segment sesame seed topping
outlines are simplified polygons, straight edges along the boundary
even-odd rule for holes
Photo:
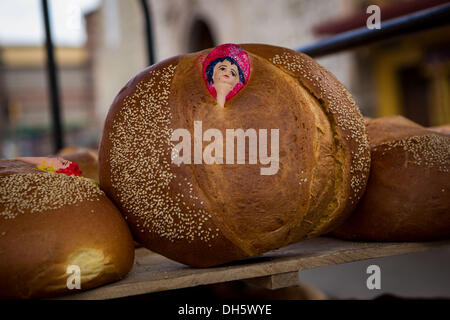
[[[41,173],[13,174],[0,177],[0,203],[2,203],[4,208],[0,215],[5,219],[14,219],[18,214],[22,214],[28,211],[34,213],[57,209],[67,205],[73,205],[85,201],[99,201],[99,196],[104,194],[91,180],[83,177],[70,176],[62,174],[45,172]]]
[[[196,240],[206,242],[218,235],[205,228],[200,221],[208,221],[212,216],[202,207],[203,201],[196,207],[194,201],[190,202],[186,199],[198,200],[192,185],[186,178],[175,180],[176,176],[171,168],[170,158],[172,149],[174,145],[171,139],[173,129],[171,128],[172,112],[169,104],[170,88],[177,65],[169,65],[162,68],[151,70],[145,80],[140,81],[133,92],[123,100],[121,108],[115,116],[109,136],[112,145],[109,156],[111,168],[111,181],[122,207],[129,214],[138,218],[137,230],[141,232],[151,232],[170,241],[185,239],[189,242]],[[175,188],[183,191],[176,192]]]
[[[374,147],[374,151],[383,146],[383,153],[384,153],[395,148],[400,148],[409,154],[408,162],[420,166],[425,166],[431,168],[436,168],[441,172],[449,172],[450,164],[450,148],[449,137],[435,134],[427,134],[429,135],[417,136],[412,136],[404,139],[393,141],[384,142]]]
[[[354,100],[348,91],[340,82],[336,81],[334,85],[328,85],[323,80],[329,78],[326,70],[322,67],[318,67],[310,61],[305,59],[299,54],[294,54],[285,50],[282,54],[276,54],[269,60],[276,65],[298,78],[311,81],[311,86],[316,90],[309,90],[319,93],[314,95],[321,105],[323,110],[328,114],[332,114],[335,119],[335,123],[331,123],[333,129],[336,125],[343,133],[344,138],[348,141],[352,140],[357,148],[356,152],[351,152],[351,161],[350,172],[351,174],[350,185],[353,192],[353,197],[358,198],[365,185],[365,181],[369,173],[370,169],[369,141],[367,137],[363,118]]]

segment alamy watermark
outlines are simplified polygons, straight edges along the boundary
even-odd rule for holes
[[[69,265],[66,270],[66,274],[69,274],[68,279],[67,277],[66,285],[69,290],[77,289],[81,289],[81,270],[79,266],[77,265]]]
[[[66,13],[65,11],[66,19],[66,28],[70,31],[78,31],[82,29],[82,24],[83,14],[81,8],[80,1],[78,0],[69,0],[66,4]]]
[[[202,121],[194,121],[194,134],[193,141],[189,130],[182,128],[175,129],[172,134],[171,139],[172,142],[179,142],[172,148],[171,157],[172,163],[177,165],[194,163],[195,164],[247,164],[255,165],[259,164],[265,166],[260,168],[260,175],[273,175],[277,173],[279,169],[279,129],[261,129],[257,130],[252,128],[246,129],[226,129],[224,134],[219,130],[214,128],[210,128],[203,132]],[[209,143],[203,149],[203,141]],[[270,153],[268,149],[269,142],[268,141],[270,136]],[[192,144],[193,146],[193,160],[192,157]],[[248,149],[248,160],[246,156]],[[225,155],[224,152],[224,144],[225,146]]]
[[[381,10],[379,6],[377,5],[371,5],[367,7],[366,12],[366,13],[371,15],[366,19],[366,25],[368,29],[372,30],[373,29],[381,29]]]
[[[367,267],[366,273],[371,275],[367,278],[366,285],[369,290],[379,289],[377,290],[381,289],[381,268],[377,265],[371,265]]]

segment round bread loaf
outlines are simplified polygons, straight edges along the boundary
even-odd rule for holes
[[[333,75],[307,56],[289,49],[266,45],[254,44],[237,45],[227,44],[215,48],[168,59],[146,69],[129,81],[112,103],[105,124],[99,152],[99,176],[102,187],[123,213],[137,240],[151,250],[188,265],[199,267],[211,266],[254,255],[327,232],[344,220],[354,207],[364,191],[370,166],[370,156],[363,118],[349,92]],[[233,135],[240,129],[244,136],[241,142],[246,152],[238,154],[239,141]]]
[[[98,286],[124,277],[132,266],[134,255],[133,241],[127,225],[117,209],[92,180],[78,176],[42,171],[33,164],[17,160],[0,160],[0,299],[11,299],[41,298],[73,293]]]
[[[344,224],[331,233],[342,239],[361,240],[392,241],[410,241],[433,240],[450,238],[450,137],[427,129],[401,116],[389,116],[368,121],[367,127],[371,148],[371,171],[366,191],[356,210]]]

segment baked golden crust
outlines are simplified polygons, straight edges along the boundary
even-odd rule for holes
[[[333,137],[334,150],[332,151],[336,166],[335,173],[337,189],[333,200],[325,207],[322,201],[322,207],[318,211],[320,222],[315,219],[311,225],[312,229],[308,231],[308,237],[314,236],[325,233],[344,221],[354,208],[364,192],[368,177],[370,165],[370,154],[364,119],[354,100],[344,85],[337,80],[334,75],[320,65],[307,55],[288,49],[281,49],[277,47],[266,45],[243,45],[244,49],[252,50],[257,54],[267,59],[297,80],[299,85],[305,88],[315,99],[320,105],[316,112],[323,111],[327,118]],[[321,189],[323,184],[329,179],[329,175],[325,175],[318,185],[317,189]],[[323,134],[323,129],[317,124],[317,130],[319,135]],[[318,171],[322,171],[320,159],[316,167]],[[316,197],[317,190],[312,189],[312,198]]]
[[[263,45],[241,45],[248,54],[251,66],[250,78],[243,88],[221,108],[207,90],[202,77],[202,62],[210,50],[172,58],[143,71],[128,83],[117,96],[111,107],[106,120],[99,152],[100,180],[102,187],[124,214],[137,240],[152,250],[188,265],[201,267],[214,265],[257,254],[326,232],[346,217],[359,198],[365,186],[370,162],[368,146],[361,114],[347,91],[337,80],[310,58],[287,49]],[[194,121],[201,121],[204,129],[215,128],[222,132],[232,128],[279,129],[279,171],[273,175],[261,175],[259,166],[244,164],[184,164],[177,166],[171,162],[171,134],[175,129],[184,128],[192,132]],[[300,68],[288,70],[281,57],[294,60],[288,64]]]
[[[367,126],[371,149],[372,164],[370,177],[365,194],[358,205],[357,209],[344,224],[331,233],[336,236],[345,239],[360,240],[397,241],[414,241],[444,239],[450,237],[450,137],[429,130],[401,116],[390,116],[369,121]]]
[[[117,209],[99,188],[90,180],[85,178],[41,171],[31,164],[16,160],[0,160],[0,298],[6,299],[43,298],[77,292],[77,289],[69,290],[66,284],[71,273],[66,273],[69,266],[78,266],[81,273],[81,291],[120,279],[131,269],[134,257],[134,249],[130,231]]]

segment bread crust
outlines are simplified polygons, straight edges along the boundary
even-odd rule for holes
[[[136,239],[151,250],[188,265],[199,267],[211,266],[254,255],[323,233],[332,228],[347,216],[361,195],[367,179],[370,161],[368,145],[362,116],[347,90],[328,72],[311,59],[292,50],[271,46],[250,44],[240,46],[248,53],[251,69],[249,80],[241,90],[221,109],[207,90],[202,78],[202,63],[211,49],[169,59],[145,70],[130,81],[119,93],[112,105],[108,114],[99,151],[100,181],[103,189],[112,198],[126,218]],[[174,129],[185,128],[191,132],[195,121],[201,120],[204,129],[215,128],[223,132],[231,128],[280,129],[280,169],[276,175],[260,175],[260,167],[248,164],[183,164],[179,166],[172,164],[170,136]],[[283,59],[294,65],[299,69],[288,69]]]
[[[370,176],[366,191],[356,210],[344,224],[331,233],[337,237],[354,240],[397,241],[419,241],[445,239],[450,238],[450,137],[429,130],[401,116],[391,116],[368,121],[367,126],[371,148],[372,163]]]
[[[106,283],[118,280],[126,275],[132,267],[134,256],[134,249],[131,234],[119,211],[100,189],[91,181],[83,177],[67,176],[63,174],[44,172],[37,169],[35,165],[16,160],[0,160],[0,287],[0,298],[7,299],[47,298],[89,289]],[[68,289],[67,282],[71,273],[66,273],[70,265],[79,267],[81,278],[81,289]]]

